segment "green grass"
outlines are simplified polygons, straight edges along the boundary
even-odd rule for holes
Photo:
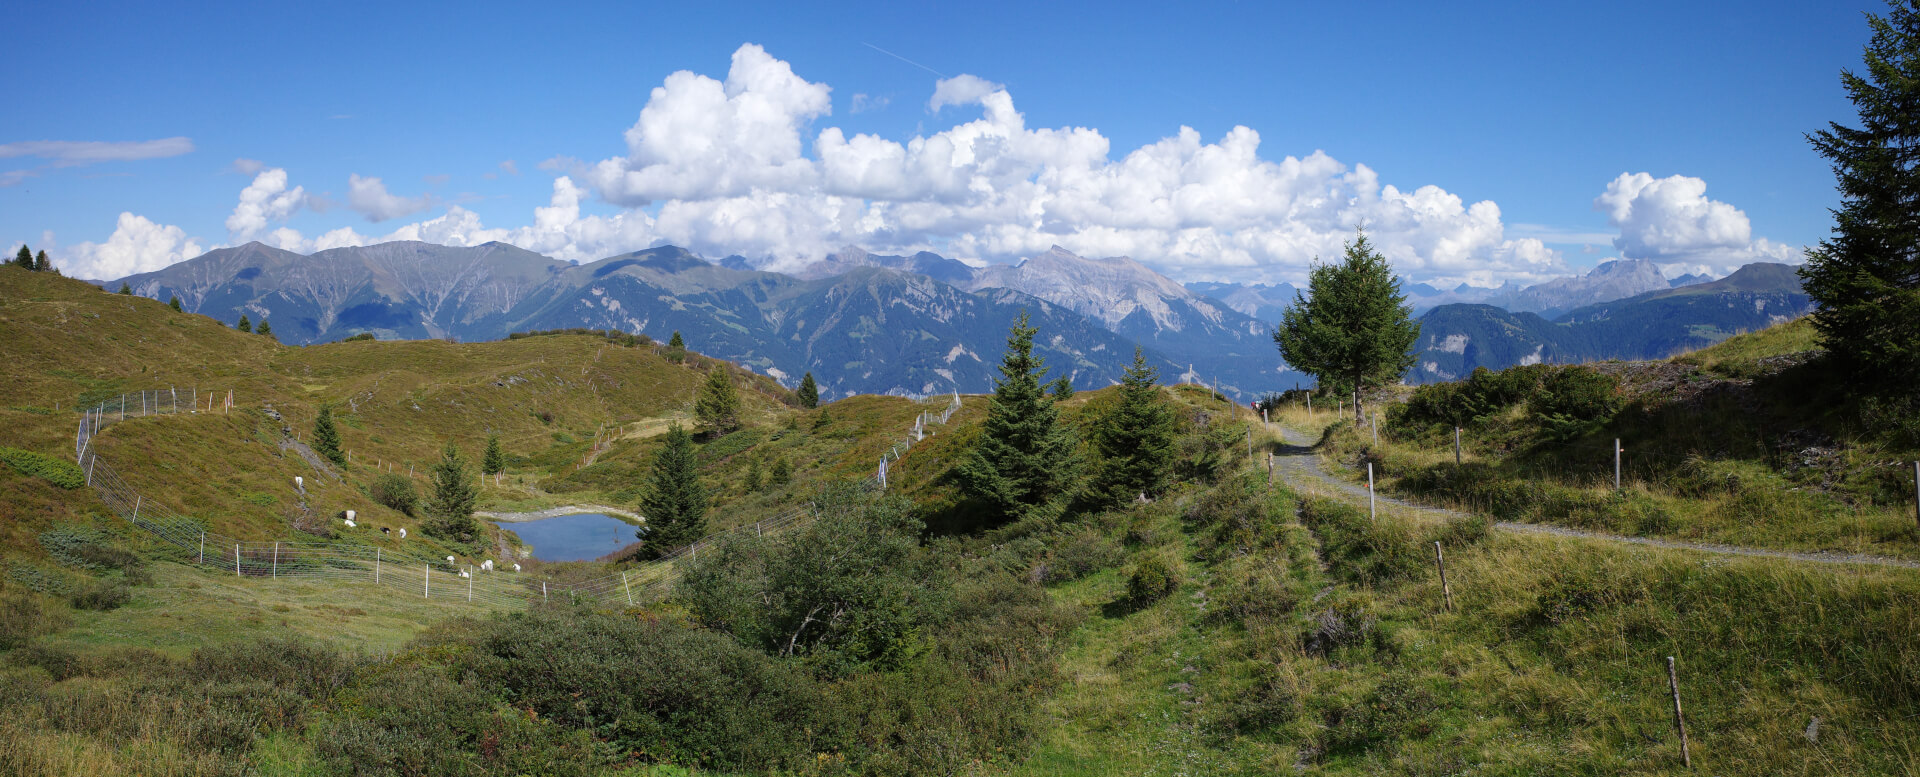
[[[1804,317],[1759,331],[1736,335],[1709,347],[1674,357],[1673,362],[1697,367],[1719,376],[1750,378],[1763,373],[1761,360],[1820,350],[1818,335],[1809,317]]]

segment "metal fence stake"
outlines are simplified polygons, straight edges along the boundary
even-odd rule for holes
[[[241,577],[241,563],[240,546],[237,542],[235,545],[236,571],[236,577]]]

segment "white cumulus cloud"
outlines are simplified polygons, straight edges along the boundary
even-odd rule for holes
[[[235,208],[225,223],[231,239],[237,242],[251,240],[272,222],[287,220],[307,202],[304,187],[296,186],[288,190],[288,174],[284,168],[274,168],[260,171],[249,185],[242,190]]]
[[[1707,198],[1705,180],[1681,175],[1658,178],[1644,172],[1619,174],[1594,201],[1595,210],[1606,213],[1610,224],[1620,231],[1612,243],[1623,257],[1650,260],[1660,264],[1670,275],[1679,272],[1706,272],[1720,275],[1753,261],[1799,262],[1802,253],[1787,246],[1753,237],[1750,220],[1743,211],[1727,203]]]
[[[112,279],[160,269],[177,262],[200,255],[205,250],[197,239],[191,238],[179,227],[158,224],[142,216],[124,212],[119,215],[115,231],[104,243],[83,242],[66,250],[67,258],[59,263],[63,273],[70,276],[89,279]]]
[[[187,154],[195,149],[190,139],[185,137],[173,137],[155,140],[117,142],[99,141],[28,141],[0,144],[0,158],[29,156],[47,159],[52,167],[72,167],[112,161],[129,161],[171,157]]]
[[[432,197],[424,196],[409,198],[391,194],[379,177],[365,177],[352,173],[349,182],[348,207],[375,223],[413,214],[433,206]]]

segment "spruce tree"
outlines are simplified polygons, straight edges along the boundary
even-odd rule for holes
[[[1025,310],[1011,331],[986,421],[976,444],[964,455],[955,472],[963,492],[980,504],[994,520],[1014,519],[1066,490],[1074,468],[1074,441],[1068,428],[1059,422],[1054,400],[1046,395],[1042,386],[1046,370],[1042,359],[1033,355],[1033,339],[1037,330],[1029,325]]]
[[[477,489],[466,471],[466,464],[451,441],[445,447],[441,458],[430,471],[431,489],[425,507],[428,518],[422,528],[430,535],[458,542],[470,542],[479,536],[479,526],[472,516],[477,502]]]
[[[1283,319],[1273,336],[1283,359],[1294,368],[1316,377],[1322,386],[1351,393],[1355,423],[1364,421],[1362,392],[1395,381],[1416,361],[1412,348],[1421,328],[1412,319],[1398,280],[1386,260],[1373,249],[1362,231],[1347,245],[1344,259],[1340,264],[1316,266],[1311,272],[1309,292],[1296,292],[1296,301],[1283,312]]]
[[[312,435],[312,448],[324,458],[337,465],[345,465],[346,461],[340,446],[340,439],[332,417],[330,406],[322,405],[314,423]]]
[[[1174,418],[1156,383],[1159,371],[1147,363],[1141,349],[1137,348],[1134,360],[1124,373],[1117,404],[1099,418],[1090,436],[1091,447],[1101,457],[1095,468],[1093,492],[1109,503],[1121,503],[1142,493],[1156,497],[1164,487],[1174,459]]]
[[[686,356],[685,344],[680,332],[676,330],[672,334],[665,357],[669,361],[676,364],[682,363]]]
[[[695,415],[701,426],[710,433],[715,435],[726,434],[740,427],[740,398],[724,364],[714,363],[709,371],[708,376],[696,400]]]
[[[239,332],[251,333],[253,330],[252,325],[248,317],[243,313],[235,327]]]
[[[270,322],[264,319],[263,319],[256,330],[257,334],[268,337],[272,337],[272,332]]]
[[[123,284],[117,293],[124,295],[129,295],[134,294],[129,283],[123,281]],[[31,269],[30,264],[28,269]]]
[[[1808,260],[1799,271],[1807,294],[1818,306],[1812,321],[1831,360],[1857,387],[1920,393],[1912,378],[1920,373],[1920,210],[1913,202],[1920,188],[1920,166],[1914,162],[1914,149],[1920,145],[1920,48],[1920,10],[1907,3],[1894,3],[1888,16],[1868,16],[1873,35],[1864,52],[1865,73],[1841,72],[1842,85],[1859,113],[1858,129],[1835,122],[1808,138],[1818,153],[1832,161],[1842,199],[1832,236],[1808,253]]]
[[[23,244],[19,249],[12,263],[16,266],[26,270],[32,270],[34,266],[34,261],[32,253],[28,247]]]
[[[669,342],[668,347],[672,349],[685,349],[685,344],[684,339],[679,331],[675,330],[672,334]]]
[[[170,296],[169,307],[176,312],[182,312],[182,305],[179,298],[176,296]]]
[[[819,399],[818,388],[815,380],[810,371],[805,373],[797,391],[797,396],[802,407],[811,409],[818,406]]]
[[[650,483],[639,505],[647,524],[646,532],[640,535],[646,542],[645,549],[655,557],[699,539],[705,532],[707,495],[699,480],[693,438],[690,432],[675,422],[664,437],[665,446],[654,460]]]
[[[482,464],[482,472],[486,475],[496,475],[504,471],[505,464],[504,457],[497,435],[489,435]]]
[[[1069,376],[1062,376],[1049,384],[1049,392],[1056,401],[1065,401],[1073,398],[1075,391]]]
[[[792,466],[784,456],[775,460],[769,480],[772,485],[783,486],[791,482],[792,474]]]
[[[52,270],[50,261],[44,249],[37,253],[33,267],[34,271],[47,272]]]

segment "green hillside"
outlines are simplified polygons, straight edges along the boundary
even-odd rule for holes
[[[989,400],[976,396],[894,464],[886,494],[852,488],[934,403],[865,395],[802,410],[766,381],[742,374],[746,427],[697,442],[696,464],[714,499],[711,528],[737,527],[811,502],[819,519],[763,536],[743,533],[704,547],[663,602],[564,599],[519,606],[421,598],[349,577],[280,578],[209,573],[67,482],[77,405],[160,384],[235,392],[235,410],[134,418],[104,427],[97,450],[143,492],[238,538],[322,540],[303,526],[291,477],[307,477],[313,514],[355,508],[367,525],[419,526],[366,496],[377,472],[425,462],[449,439],[475,457],[488,432],[506,443],[509,472],[482,492],[482,507],[511,510],[574,503],[633,506],[668,424],[688,418],[694,389],[717,364],[593,334],[540,335],[493,343],[357,342],[293,348],[81,284],[0,268],[0,339],[12,369],[0,446],[24,453],[0,464],[0,566],[0,773],[613,775],[1670,774],[1680,770],[1663,659],[1678,657],[1697,772],[1730,775],[1901,773],[1920,738],[1920,657],[1910,645],[1920,586],[1912,570],[1818,566],[1493,531],[1485,520],[1367,513],[1268,478],[1265,454],[1290,452],[1240,408],[1200,386],[1161,389],[1176,453],[1169,490],[1151,502],[1108,506],[1075,490],[1008,522],[984,521],[952,474],[981,436]],[[1789,327],[1733,339],[1665,364],[1608,366],[1626,404],[1599,427],[1543,426],[1518,405],[1475,400],[1469,483],[1555,505],[1583,504],[1591,474],[1546,477],[1581,459],[1548,443],[1632,434],[1634,452],[1713,441],[1679,412],[1752,416],[1725,439],[1786,418],[1846,444],[1844,456],[1894,456],[1904,442],[1863,433],[1844,409],[1807,410],[1822,384],[1796,367],[1805,337]],[[1645,533],[1796,547],[1879,519],[1834,519],[1854,475],[1811,489],[1814,475],[1702,446],[1698,472],[1736,474],[1684,491],[1635,465],[1630,495],[1597,500],[1575,525],[1620,528],[1666,511]],[[1339,462],[1363,454],[1408,491],[1439,471],[1440,440],[1413,410],[1451,407],[1420,388],[1370,449],[1346,421],[1329,425],[1322,451]],[[285,447],[267,404],[304,438],[321,403],[331,405],[353,460],[337,483]],[[1063,400],[1060,419],[1084,437],[1119,398],[1108,388]],[[641,568],[619,560],[531,568],[557,581]],[[749,490],[746,471],[785,462],[793,481]],[[1085,446],[1057,471],[1082,483],[1102,462]],[[1760,507],[1812,504],[1797,535]],[[1872,553],[1920,556],[1912,537],[1890,529]],[[1433,574],[1433,542],[1445,546],[1452,608]],[[325,523],[334,543],[389,543]],[[420,539],[407,551],[485,552]]]

